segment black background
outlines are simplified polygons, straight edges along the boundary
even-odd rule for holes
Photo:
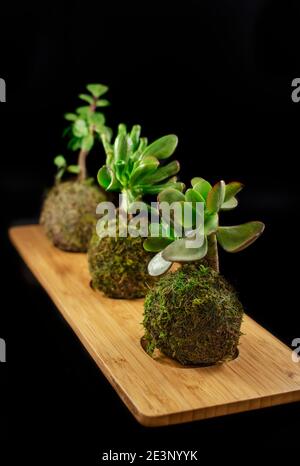
[[[291,405],[164,429],[145,429],[137,424],[123,405],[8,242],[6,229],[13,224],[37,221],[44,189],[53,182],[53,157],[58,153],[66,153],[61,134],[65,126],[62,113],[75,109],[78,103],[76,96],[89,81],[109,84],[112,106],[106,111],[108,124],[114,129],[119,122],[141,123],[145,135],[152,139],[171,132],[179,136],[178,158],[182,163],[182,178],[185,182],[197,174],[213,181],[239,179],[247,185],[240,197],[240,210],[224,214],[223,222],[233,223],[256,219],[264,220],[267,227],[264,236],[248,250],[238,255],[221,255],[222,272],[236,285],[248,313],[290,346],[293,338],[300,337],[300,316],[298,298],[298,207],[300,198],[298,174],[300,105],[291,101],[291,80],[300,76],[299,33],[300,10],[298,1],[257,0],[237,1],[229,0],[187,1],[177,4],[173,2],[73,2],[69,5],[49,3],[14,5],[1,15],[1,37],[0,76],[7,82],[7,103],[0,103],[1,143],[1,295],[0,336],[7,341],[7,364],[1,364],[1,427],[6,435],[10,419],[13,445],[9,452],[11,461],[15,455],[40,464],[49,457],[56,465],[64,458],[67,465],[82,456],[82,464],[97,464],[103,450],[187,448],[199,449],[201,461],[218,458],[233,462],[253,453],[258,458],[261,450],[269,456],[280,454],[293,455],[298,446],[299,405]],[[90,155],[89,168],[92,174],[103,163],[103,154],[99,150]],[[9,391],[4,392],[6,375],[10,377]]]

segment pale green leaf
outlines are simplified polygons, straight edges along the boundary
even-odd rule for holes
[[[224,203],[225,191],[225,182],[222,180],[213,186],[213,187],[208,194],[207,199],[206,208],[208,213],[216,213],[220,210],[223,203]]]
[[[157,158],[158,159],[165,159],[171,156],[175,150],[178,143],[178,139],[176,135],[167,135],[155,141],[147,147],[144,151],[142,155],[144,157],[149,156],[153,156]]]
[[[219,227],[217,234],[218,241],[219,243],[225,251],[233,253],[241,251],[249,246],[260,237],[264,230],[265,226],[262,222],[254,221],[242,225],[227,227]]]
[[[160,252],[154,256],[150,261],[148,265],[148,271],[151,276],[159,276],[163,274],[169,270],[172,265],[172,262],[164,260],[161,252]]]
[[[193,247],[187,247],[187,243],[192,241],[191,239],[183,238],[175,241],[165,248],[162,252],[162,256],[165,260],[175,262],[190,262],[197,261],[202,259],[206,256],[208,248],[207,240],[205,236],[203,243],[201,247],[191,248]]]
[[[89,92],[94,96],[92,97],[98,98],[107,92],[109,88],[107,86],[100,84],[88,84],[86,87]]]

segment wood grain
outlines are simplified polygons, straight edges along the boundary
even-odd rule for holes
[[[300,365],[292,361],[291,350],[249,317],[245,316],[242,330],[245,335],[241,338],[240,353],[237,359],[224,365],[205,368],[185,368],[160,354],[154,360],[143,351],[140,341],[143,334],[142,325],[143,301],[112,300],[90,289],[86,255],[62,252],[52,246],[39,226],[33,225],[10,229],[10,238],[28,266],[52,299],[62,314],[128,408],[139,422],[146,426],[160,426],[186,422],[298,401],[300,400]]]

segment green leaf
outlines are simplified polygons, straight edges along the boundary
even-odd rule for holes
[[[110,102],[109,101],[105,99],[101,99],[102,100],[98,100],[96,103],[96,107],[106,107],[110,105]]]
[[[79,115],[82,119],[82,117],[86,118],[89,113],[91,113],[91,109],[90,106],[81,106],[76,109],[76,111]]]
[[[72,128],[74,136],[78,137],[79,138],[84,137],[88,135],[88,128],[86,122],[82,119],[77,119]]]
[[[155,141],[146,148],[143,153],[141,157],[153,156],[160,160],[161,159],[165,159],[171,156],[175,150],[178,143],[178,139],[176,135],[167,135]]]
[[[126,165],[125,161],[123,160],[117,160],[115,164],[115,171],[117,180],[122,184],[126,181],[125,171]]]
[[[228,184],[227,183],[226,188],[224,202],[226,202],[228,201],[237,195],[244,187],[244,186],[242,183],[238,182],[232,182]]]
[[[162,253],[160,252],[154,256],[150,261],[148,265],[148,271],[151,276],[159,276],[163,274],[169,270],[172,265],[172,262],[167,261],[162,257]]]
[[[66,161],[65,157],[63,155],[59,155],[54,158],[54,164],[59,168],[65,168],[67,164]]]
[[[89,95],[85,94],[79,94],[79,98],[89,103],[89,104],[93,104],[94,103],[94,99]]]
[[[207,215],[205,217],[204,232],[206,236],[208,236],[212,234],[217,232],[219,224],[219,217],[217,213],[209,215]]]
[[[82,143],[81,145],[82,149],[88,152],[90,151],[93,146],[94,142],[94,136],[91,134],[89,134],[82,139]]]
[[[67,171],[73,174],[79,174],[80,172],[80,167],[77,165],[70,165],[67,167]]]
[[[155,172],[155,173],[147,175],[142,179],[143,183],[148,184],[153,184],[158,183],[177,174],[178,173],[180,169],[180,165],[178,161],[173,161],[168,164],[162,167],[158,168]]]
[[[167,189],[171,188],[176,190],[180,192],[184,191],[185,187],[184,183],[178,182],[165,182],[167,183],[152,185],[144,185],[140,186],[140,187],[144,194],[154,195],[158,194]]]
[[[120,184],[115,177],[114,173],[113,172],[110,168],[105,165],[98,171],[97,178],[98,182],[105,190],[109,191],[113,191],[120,190],[121,186]]]
[[[241,251],[249,246],[260,237],[264,230],[265,226],[262,222],[254,221],[242,225],[227,227],[219,227],[217,234],[218,241],[222,247],[225,251],[233,253]]]
[[[95,125],[97,126],[101,126],[105,124],[105,118],[103,114],[99,112],[95,112],[90,115],[89,120],[90,123]]]
[[[184,194],[177,190],[173,188],[168,188],[159,193],[158,198],[158,202],[168,202],[166,203],[171,204],[174,202],[178,202],[185,201],[185,197]]]
[[[219,212],[224,201],[225,193],[225,181],[221,181],[216,184],[213,187],[209,193],[208,192],[206,207],[208,213],[215,213]]]
[[[130,135],[130,138],[132,142],[132,149],[134,153],[137,149],[138,148],[141,131],[141,126],[139,125],[134,125],[132,128]]]
[[[185,193],[185,195],[186,201],[191,202],[205,202],[205,200],[203,196],[197,191],[194,189],[189,188]]]
[[[192,186],[194,190],[201,194],[204,199],[206,199],[210,190],[212,189],[212,187],[210,183],[202,178],[198,177],[197,178],[193,178],[191,181]]]
[[[76,114],[72,113],[66,113],[64,116],[65,119],[69,121],[74,121],[79,117]]]
[[[127,142],[126,135],[122,133],[119,133],[115,140],[114,147],[115,160],[126,160],[127,156]]]
[[[88,84],[86,87],[89,92],[94,96],[92,97],[98,98],[107,92],[109,88],[107,86],[100,84]]]
[[[169,245],[173,240],[169,238],[152,237],[148,237],[144,242],[143,245],[145,250],[149,252],[159,252]]]
[[[238,205],[238,200],[234,197],[230,199],[222,204],[221,210],[231,210],[237,207]]]
[[[206,256],[208,248],[207,239],[205,236],[204,241],[202,246],[198,248],[187,247],[187,242],[192,240],[184,238],[177,240],[172,243],[168,246],[162,252],[162,256],[166,261],[179,262],[190,262],[197,261],[202,259]]]
[[[142,159],[135,169],[133,171],[130,176],[130,180],[131,184],[132,185],[136,183],[137,184],[146,176],[144,175],[149,175],[157,170],[157,168],[159,165],[159,161],[154,157],[149,156],[147,157]]]

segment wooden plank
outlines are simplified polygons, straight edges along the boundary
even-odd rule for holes
[[[159,426],[181,423],[292,402],[300,400],[300,365],[292,361],[290,349],[249,317],[245,315],[242,330],[245,335],[241,337],[240,353],[238,359],[223,365],[204,368],[186,368],[160,354],[154,359],[148,356],[141,347],[140,340],[143,334],[142,322],[143,300],[113,300],[91,289],[86,255],[62,252],[52,246],[39,226],[33,225],[10,229],[10,238],[28,266],[45,289],[76,334],[128,408],[140,423],[147,426]]]

